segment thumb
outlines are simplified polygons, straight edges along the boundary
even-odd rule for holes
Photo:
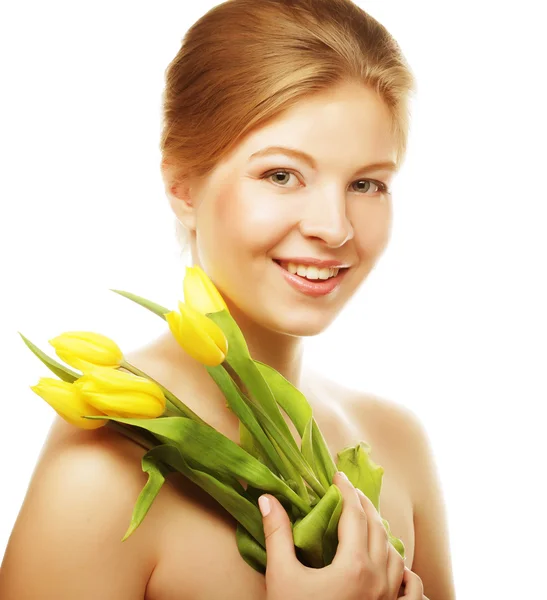
[[[273,569],[277,572],[281,572],[281,569],[286,569],[290,563],[298,560],[295,553],[294,542],[292,531],[292,525],[288,515],[283,506],[274,496],[267,494],[259,497],[259,505],[263,518],[263,524],[265,537],[267,558],[267,570]]]

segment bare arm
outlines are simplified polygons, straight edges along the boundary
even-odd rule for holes
[[[99,430],[74,433],[70,442],[55,445],[44,452],[37,465],[9,541],[0,573],[0,597],[4,600],[31,600],[51,598],[58,600],[143,600],[147,583],[154,566],[153,554],[145,540],[147,534],[144,522],[124,543],[120,541],[128,526],[135,501],[146,480],[146,475],[137,476],[136,470],[140,470],[140,461],[129,462],[123,451],[129,441],[113,442]]]
[[[384,442],[391,446],[395,445],[397,455],[403,466],[402,470],[408,474],[407,480],[413,501],[415,540],[414,558],[411,571],[421,578],[424,590],[424,600],[455,600],[455,595],[449,545],[446,511],[432,449],[425,429],[416,415],[404,406],[388,400],[374,398],[374,426]],[[357,421],[363,423],[363,430],[372,413],[365,411],[366,401],[361,397],[354,397],[351,409]]]
[[[409,411],[406,415],[408,426],[408,446],[411,463],[409,467],[414,485],[413,495],[414,500],[415,551],[412,569],[422,580],[425,592],[431,600],[455,600],[455,593],[450,553],[446,509],[432,447],[424,427],[417,417]]]

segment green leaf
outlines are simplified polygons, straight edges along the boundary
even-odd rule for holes
[[[227,401],[229,407],[239,419],[240,423],[240,437],[242,431],[241,427],[244,426],[247,433],[252,435],[252,443],[248,438],[247,443],[253,450],[249,453],[257,458],[257,454],[261,457],[261,461],[269,467],[274,473],[279,474],[288,475],[284,463],[264,431],[251,408],[247,404],[243,398],[241,392],[223,365],[216,366],[206,366],[207,371],[217,384],[223,393]]]
[[[326,566],[332,563],[336,553],[338,545],[338,526],[343,506],[343,499],[340,493],[339,500],[335,507],[331,516],[326,530],[323,536],[323,564]]]
[[[285,470],[288,474],[285,479],[287,485],[297,493],[303,500],[308,508],[310,505],[310,500],[308,490],[304,484],[302,477],[295,469],[277,442],[277,438],[273,436],[269,431],[267,434],[271,442],[285,466]],[[291,514],[293,514],[297,510],[296,507],[292,507]]]
[[[151,454],[185,476],[211,496],[249,532],[258,543],[265,549],[265,542],[262,517],[258,506],[251,501],[241,493],[209,474],[191,466],[185,459],[180,448],[170,444],[165,444],[156,447],[150,451]]]
[[[387,520],[382,517],[381,518],[387,533],[389,541],[399,553],[404,560],[405,558],[405,548],[404,543],[400,539],[395,537],[391,532],[389,524]]]
[[[239,552],[242,557],[250,566],[261,574],[265,574],[266,570],[266,551],[248,532],[239,522],[238,524],[236,534],[236,540]]]
[[[338,458],[337,463],[338,470],[343,471],[354,486],[360,489],[371,501],[379,513],[380,494],[384,469],[373,461],[370,456],[371,446],[364,441],[360,441],[356,446],[347,447],[336,454]]]
[[[165,475],[171,470],[157,459],[157,446],[147,452],[142,458],[141,462],[143,472],[148,473],[148,479],[138,498],[132,514],[130,526],[121,541],[125,541],[136,529],[142,522],[165,481]]]
[[[81,373],[75,371],[53,359],[46,354],[22,334],[18,332],[26,345],[55,375],[65,382],[72,383],[81,376]]]
[[[284,496],[299,508],[306,515],[311,509],[291,488],[264,465],[231,440],[211,427],[194,421],[185,417],[165,417],[146,419],[114,417],[100,415],[100,419],[109,419],[143,428],[151,432],[162,442],[168,444],[175,444],[180,450],[186,460],[190,460],[197,465],[202,465],[207,469],[221,477],[237,477],[243,479],[253,486],[272,493],[278,493]],[[84,418],[94,418],[89,415]]]
[[[318,469],[318,475],[323,483],[326,479],[325,487],[331,485],[337,469],[324,437],[315,420],[316,419],[312,419],[312,440],[316,462]]]
[[[334,527],[332,520],[338,510],[338,506],[342,501],[342,496],[338,487],[333,483],[310,513],[294,525],[293,531],[294,545],[300,549],[300,555],[305,561],[307,565],[316,568],[324,567],[324,553],[330,555],[333,546],[332,531],[337,531],[337,521]],[[326,540],[328,548],[323,547]]]
[[[310,436],[314,459],[313,463],[315,467],[314,471],[324,488],[327,489],[332,483],[333,477],[337,469],[323,436],[313,416],[312,408],[304,394],[290,382],[280,373],[265,363],[255,360],[255,364],[273,392],[275,399],[292,421],[302,439],[302,451],[308,463],[311,452],[309,438],[304,441],[305,436]],[[311,461],[309,465],[313,467]]]
[[[292,421],[300,436],[303,437],[306,428],[313,415],[311,406],[302,392],[291,383],[280,373],[265,363],[255,360],[253,361],[273,392],[275,399]]]
[[[280,449],[280,454],[285,456],[288,460],[283,462],[293,473],[288,473],[285,468],[282,472],[286,478],[291,478],[296,482],[303,498],[305,488],[301,478],[305,480],[315,493],[321,496],[325,493],[325,488],[321,483],[302,455],[281,413],[271,390],[255,364],[249,353],[244,337],[236,322],[227,310],[223,310],[207,314],[223,331],[228,341],[228,349],[225,361],[237,375],[251,396],[249,405],[272,443],[275,439]]]
[[[240,446],[257,459],[264,464],[273,472],[279,475],[275,467],[263,452],[258,444],[245,425],[240,421],[239,425],[240,439]]]
[[[360,441],[356,446],[351,446],[346,448],[337,454],[338,458],[337,466],[339,470],[344,472],[352,484],[359,489],[369,498],[380,515],[380,495],[384,471],[383,467],[379,466],[370,458],[371,446],[364,441]],[[405,551],[403,542],[391,534],[387,520],[382,518],[390,542],[401,555],[404,558]]]
[[[320,476],[316,463],[313,449],[312,430],[312,419],[310,418],[306,425],[302,438],[301,445],[301,450],[304,457],[315,473]]]
[[[208,313],[208,317],[221,327],[228,341],[228,350],[225,361],[231,366],[256,401],[260,403],[265,412],[295,450],[300,451],[276,403],[271,390],[254,363],[250,355],[244,336],[236,322],[227,310],[212,313]]]
[[[146,299],[135,294],[120,290],[113,289],[109,290],[112,291],[131,300],[140,305],[146,308],[155,314],[161,317],[165,320],[165,314],[171,312],[171,309],[166,308],[152,301]]]

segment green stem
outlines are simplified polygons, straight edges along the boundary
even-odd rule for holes
[[[275,399],[272,394],[272,402],[276,403],[275,405],[284,424],[289,436],[294,443],[294,447],[288,442],[285,436],[276,424],[268,414],[263,406],[253,398],[252,389],[245,376],[247,373],[246,365],[237,364],[236,366],[230,365],[237,375],[245,390],[250,392],[249,397],[245,394],[241,392],[241,396],[255,413],[260,424],[272,442],[275,440],[278,450],[280,449],[290,463],[320,498],[327,492],[321,483],[316,477],[312,469],[302,455],[286,423],[278,409]],[[309,498],[306,491],[301,482],[298,481],[298,477],[292,477],[295,481],[303,499]],[[262,377],[252,362],[252,367],[248,370],[257,370],[253,378],[256,383],[256,373],[260,377]],[[262,380],[270,394],[271,391],[264,380]]]
[[[272,444],[278,453],[281,459],[289,470],[292,471],[290,479],[295,482],[296,488],[297,488],[296,492],[304,501],[308,505],[312,504],[310,498],[302,477],[295,471],[294,467],[287,458],[285,454],[281,449],[273,436],[267,431],[266,434],[270,440]]]
[[[292,472],[294,469],[287,468],[286,463],[279,454],[264,431],[254,413],[248,405],[248,401],[230,373],[229,368],[225,368],[225,363],[215,366],[206,366],[207,371],[221,390],[227,400],[227,405],[247,429],[260,449],[274,465],[274,469],[286,479],[293,478]]]
[[[274,439],[288,459],[308,484],[321,499],[327,491],[316,477],[308,464],[304,459],[299,449],[295,450],[287,441],[277,426],[272,421],[261,406],[255,401],[247,399],[248,404],[255,412],[259,421],[270,438],[270,440]]]
[[[310,499],[302,478],[294,466],[287,458],[274,437],[263,425],[261,420],[257,418],[252,401],[248,396],[248,391],[241,379],[230,365],[225,362],[217,368],[206,367],[207,369],[221,387],[226,397],[233,391],[237,394],[236,401],[236,413],[241,421],[244,414],[238,400],[244,400],[244,405],[250,413],[243,421],[261,448],[275,464],[278,470],[286,480],[294,481],[299,495],[306,503],[310,504]],[[219,381],[217,370],[221,368],[223,375],[230,384],[229,388],[225,383]],[[252,426],[256,423],[256,429]]]

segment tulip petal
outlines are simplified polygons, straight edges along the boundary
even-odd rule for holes
[[[96,365],[79,378],[80,384],[87,386],[86,389],[90,389],[94,391],[117,391],[140,392],[152,396],[161,402],[165,402],[165,397],[160,387],[148,378],[139,376],[116,368],[96,366]]]
[[[216,366],[224,361],[225,355],[219,348],[208,334],[201,329],[197,323],[196,315],[199,315],[203,320],[208,318],[192,310],[180,303],[183,306],[184,316],[176,311],[165,314],[166,320],[173,335],[181,347],[191,356],[200,363],[210,366]]]
[[[107,425],[107,420],[89,419],[84,419],[83,416],[100,416],[105,414],[86,402],[78,387],[71,383],[47,377],[42,377],[37,385],[31,387],[32,390],[46,401],[65,421],[84,429],[94,429]]]
[[[119,370],[107,367],[94,366],[75,382],[87,402],[107,415],[141,418],[154,418],[163,414],[166,404],[166,399],[160,387],[149,379]]]
[[[217,312],[223,310],[229,310],[219,291],[208,276],[198,265],[194,266],[186,267],[186,272],[183,285],[185,303],[202,314]]]
[[[60,358],[68,364],[77,368],[81,368],[81,365],[89,363],[105,366],[117,367],[123,359],[123,354],[118,345],[111,339],[99,333],[86,331],[68,331],[48,341],[55,349]]]
[[[89,391],[84,388],[82,391],[85,399],[88,403],[107,415],[129,418],[155,418],[161,416],[165,409],[165,404],[160,402],[153,396],[139,392],[134,391],[110,393],[105,393]]]
[[[213,321],[208,317],[198,312],[181,302],[179,302],[179,310],[183,319],[181,324],[184,324],[184,318],[190,318],[195,327],[205,333],[210,337],[221,352],[226,356],[228,343],[225,335],[222,329]]]

